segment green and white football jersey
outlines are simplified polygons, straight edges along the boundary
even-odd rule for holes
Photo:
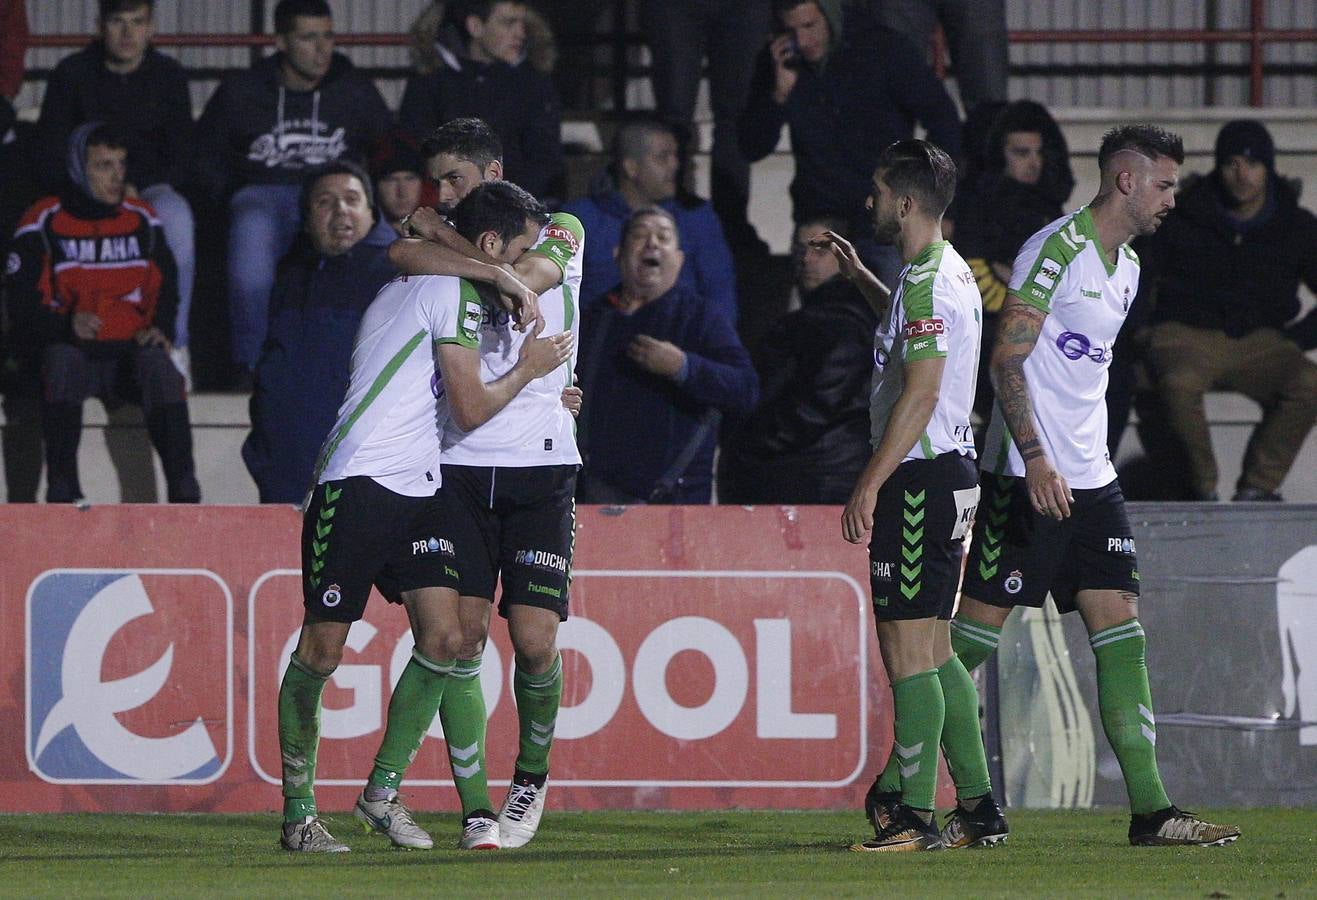
[[[511,402],[480,427],[465,433],[449,418],[443,432],[443,462],[452,464],[512,467],[575,464],[582,462],[575,440],[575,420],[561,403],[561,391],[572,382],[577,353],[574,349],[571,359],[552,373],[529,383]],[[556,212],[541,232],[535,245],[527,251],[548,257],[564,272],[561,284],[540,296],[540,309],[546,323],[541,338],[570,330],[579,343],[579,311],[577,307],[583,268],[585,233],[576,216]],[[515,366],[521,346],[531,335],[516,330],[506,311],[486,309],[480,325],[481,380],[488,383],[502,377]]]
[[[437,363],[437,345],[450,342],[476,348],[484,309],[472,284],[451,276],[426,276],[399,277],[382,288],[364,315],[355,338],[347,394],[321,453],[317,468],[317,483],[359,475],[368,476],[395,493],[407,496],[430,496],[440,485],[440,438],[448,413],[447,405],[438,401],[444,391]]]
[[[1138,291],[1139,259],[1127,243],[1119,247],[1116,264],[1110,263],[1100,243],[1090,210],[1086,206],[1049,224],[1026,241],[1015,261],[1008,292],[1046,314],[1037,343],[1023,365],[1041,444],[1052,464],[1072,488],[1100,488],[1117,477],[1107,451],[1107,418],[1105,395],[1114,342]],[[996,405],[985,442],[983,468],[1002,474],[1024,476],[1024,464]]]
[[[888,310],[875,332],[874,369],[871,384],[871,443],[877,449],[905,383],[905,363],[928,358],[946,357],[938,400],[925,432],[904,459],[928,459],[953,451],[974,459],[975,453],[970,418],[976,386],[982,327],[981,297],[971,270],[949,242],[940,241],[930,244],[902,270]]]

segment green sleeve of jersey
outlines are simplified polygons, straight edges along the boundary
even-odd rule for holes
[[[1046,239],[1019,286],[1011,288],[1009,292],[1026,304],[1046,313],[1050,313],[1052,301],[1057,287],[1062,279],[1066,268],[1078,253],[1068,244],[1062,232],[1058,231]]]
[[[578,218],[568,213],[558,212],[551,215],[549,224],[542,230],[539,240],[529,251],[546,257],[555,263],[564,275],[569,264],[576,255],[581,252],[584,242],[584,229]]]
[[[445,322],[433,337],[436,344],[456,344],[471,348],[479,348],[480,330],[484,314],[483,303],[475,287],[467,280],[461,279],[459,283],[459,295],[456,312],[451,322]]]
[[[902,359],[908,361],[946,357],[945,319],[935,315],[934,287],[941,262],[940,255],[919,266],[912,266],[904,279],[901,290],[901,324],[904,336]]]

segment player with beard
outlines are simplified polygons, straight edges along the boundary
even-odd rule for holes
[[[1139,259],[1127,242],[1135,236],[1152,234],[1173,208],[1183,150],[1181,138],[1153,125],[1126,125],[1107,132],[1099,149],[1100,187],[1091,204],[1046,226],[1026,242],[1015,261],[990,365],[997,398],[985,445],[982,476],[983,510],[976,522],[961,604],[952,625],[953,644],[970,671],[995,650],[1004,621],[1016,605],[1041,607],[1050,591],[1059,612],[1079,611],[1096,658],[1100,719],[1124,776],[1131,806],[1130,843],[1137,845],[1216,845],[1237,840],[1238,828],[1208,823],[1171,805],[1162,785],[1155,755],[1156,730],[1146,664],[1144,631],[1137,617],[1139,583],[1135,547],[1121,489],[1107,451],[1106,393],[1112,347],[1138,289]]]

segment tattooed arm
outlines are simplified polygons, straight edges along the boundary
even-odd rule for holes
[[[1041,445],[1024,372],[1024,364],[1038,339],[1046,313],[1023,302],[1015,295],[1008,295],[1002,310],[990,370],[998,404],[1026,467],[1026,484],[1033,507],[1040,513],[1059,520],[1069,516],[1072,495],[1063,477],[1053,467]]]

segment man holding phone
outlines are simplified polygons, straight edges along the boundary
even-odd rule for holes
[[[960,154],[960,122],[953,102],[916,47],[897,33],[876,27],[865,13],[843,12],[841,0],[774,0],[775,21],[779,31],[761,52],[747,105],[738,122],[739,145],[747,160],[755,162],[775,151],[784,124],[788,126],[797,170],[790,189],[796,224],[825,213],[845,216],[853,234],[868,234],[870,225],[863,203],[878,154],[893,142],[913,137],[913,122],[918,121],[927,133],[927,139],[955,158]],[[862,259],[886,283],[893,283],[902,263],[893,251],[865,239],[856,245]]]

